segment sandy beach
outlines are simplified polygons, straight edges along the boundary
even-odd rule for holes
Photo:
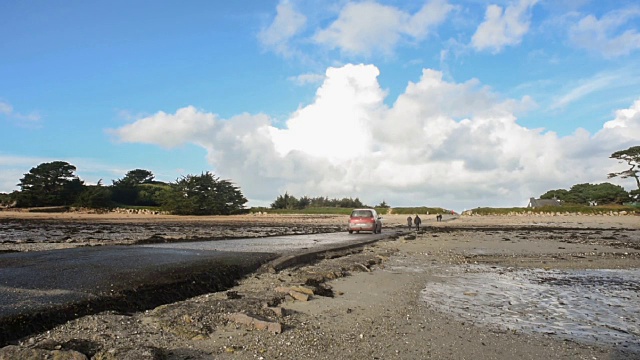
[[[438,223],[432,215],[422,215],[423,228],[345,253],[328,253],[322,261],[276,272],[266,270],[249,276],[228,291],[203,295],[135,314],[108,312],[82,317],[39,334],[34,334],[0,351],[0,359],[53,355],[82,359],[506,359],[640,359],[640,324],[637,316],[640,299],[637,278],[640,267],[640,219],[636,216],[466,216]],[[296,226],[303,231],[344,226],[346,217],[258,216],[211,218],[181,218],[158,216],[101,217],[93,214],[76,215],[72,220],[61,215],[38,214],[36,220],[0,213],[0,221],[28,221],[124,224],[182,224],[213,228],[227,226],[242,228]],[[406,216],[386,215],[384,233],[402,229]],[[46,242],[33,242],[29,251],[47,248]],[[79,243],[56,243],[62,247]],[[6,241],[0,246],[13,246]]]

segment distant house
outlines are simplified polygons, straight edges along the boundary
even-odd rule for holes
[[[529,202],[527,206],[529,208],[535,208],[553,206],[560,206],[563,202],[557,199],[540,199],[530,198]]]

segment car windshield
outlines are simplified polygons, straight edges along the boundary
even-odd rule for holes
[[[371,211],[369,210],[354,210],[351,215],[351,217],[373,217],[373,215]]]

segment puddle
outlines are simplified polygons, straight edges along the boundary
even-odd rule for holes
[[[531,269],[519,270],[478,265],[469,267],[453,267],[436,276],[442,280],[431,283],[422,291],[422,300],[431,306],[477,324],[495,326],[502,329],[543,333],[585,343],[621,347],[640,352],[640,269],[622,270],[586,270],[576,271]]]

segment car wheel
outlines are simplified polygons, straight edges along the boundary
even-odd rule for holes
[[[350,230],[348,231],[350,235],[351,234],[353,233],[353,230]]]

